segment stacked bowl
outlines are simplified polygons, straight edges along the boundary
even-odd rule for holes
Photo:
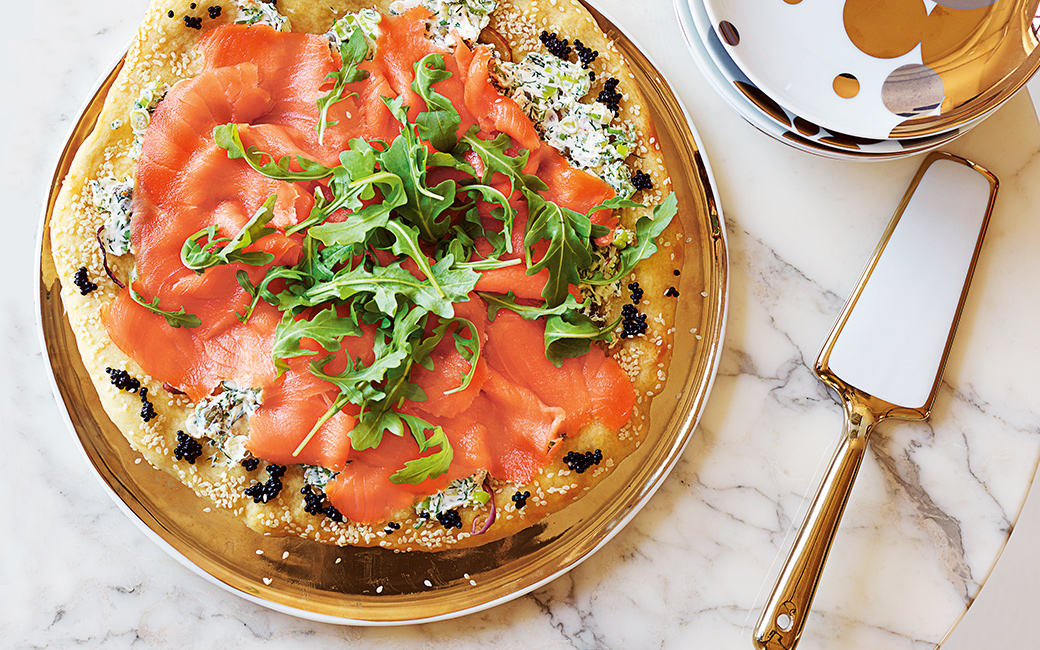
[[[879,160],[905,157],[935,149],[971,129],[1011,97],[1040,66],[1038,0],[725,0],[674,0],[687,45],[705,77],[726,103],[760,131],[800,150],[830,158],[848,160]]]

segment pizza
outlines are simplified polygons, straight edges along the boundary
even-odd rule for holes
[[[104,409],[142,458],[191,487],[203,503],[226,509],[260,534],[300,536],[321,543],[428,552],[475,546],[515,534],[579,499],[629,456],[647,435],[649,406],[664,381],[670,357],[682,246],[676,203],[650,117],[625,60],[582,4],[571,0],[403,0],[377,3],[238,0],[220,3],[153,2],[109,92],[95,128],[77,152],[52,214],[49,237],[66,313]]]

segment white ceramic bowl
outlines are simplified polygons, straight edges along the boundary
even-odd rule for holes
[[[730,107],[756,128],[771,137],[802,151],[834,159],[849,160],[878,160],[908,157],[939,147],[966,131],[969,126],[922,139],[880,140],[855,138],[819,127],[782,106],[756,86],[731,59],[712,26],[701,0],[675,0],[675,7],[686,42],[694,60],[712,87]]]
[[[1040,49],[1032,24],[1037,13],[1037,0],[758,0],[702,0],[707,17],[733,62],[755,85],[788,110],[817,125],[858,138],[878,140],[934,136],[977,121],[1004,103],[1040,65]]]

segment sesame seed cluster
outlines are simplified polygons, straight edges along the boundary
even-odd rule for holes
[[[65,306],[83,359],[106,412],[145,460],[174,476],[198,494],[200,517],[211,505],[228,510],[254,530],[266,535],[291,535],[335,545],[379,546],[402,551],[434,551],[478,545],[516,533],[565,506],[600,482],[641,443],[648,431],[650,402],[664,385],[674,331],[675,285],[682,266],[683,237],[677,218],[658,241],[660,251],[622,281],[622,286],[637,286],[640,291],[618,292],[606,305],[608,319],[635,312],[640,331],[618,341],[608,350],[632,380],[637,392],[635,414],[619,432],[595,422],[558,444],[552,464],[525,486],[487,478],[497,509],[497,521],[483,534],[474,533],[487,521],[488,508],[460,508],[441,518],[421,518],[413,510],[399,511],[389,521],[368,525],[345,520],[305,482],[300,466],[283,467],[264,462],[216,463],[212,446],[189,439],[182,431],[194,404],[151,377],[108,339],[100,314],[122,291],[112,278],[129,278],[134,263],[131,254],[106,259],[96,236],[105,219],[90,200],[90,182],[103,176],[134,177],[136,163],[131,154],[134,136],[126,116],[141,90],[157,82],[168,86],[197,73],[201,64],[192,46],[204,31],[236,20],[235,4],[155,0],[126,56],[94,129],[80,148],[56,204],[50,230],[50,247]],[[564,38],[573,46],[565,53],[588,68],[593,76],[592,99],[605,92],[615,101],[619,120],[626,120],[638,134],[636,150],[629,161],[638,184],[638,199],[653,207],[672,190],[654,128],[627,61],[577,0],[501,0],[490,25],[498,38],[488,41],[500,48],[507,43],[513,61],[532,51],[546,51],[544,33],[553,35],[556,50]],[[368,5],[385,11],[390,1],[368,2],[279,0],[277,6],[298,31],[323,33],[337,16]],[[631,229],[645,210],[626,207],[621,213],[621,224]]]

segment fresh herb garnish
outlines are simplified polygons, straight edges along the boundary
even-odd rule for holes
[[[272,194],[232,239],[217,237],[217,226],[213,224],[189,236],[182,247],[181,258],[183,265],[200,274],[207,268],[223,264],[238,263],[259,266],[267,265],[275,258],[272,254],[262,251],[247,252],[243,250],[265,236],[279,232],[274,228],[266,226],[274,217],[274,207],[277,197]],[[202,238],[206,240],[204,244],[198,243]]]
[[[329,108],[336,103],[340,102],[357,93],[342,94],[347,84],[363,80],[368,77],[368,71],[359,70],[357,66],[364,60],[368,52],[368,45],[363,32],[360,28],[355,28],[348,39],[341,42],[339,48],[342,65],[340,70],[329,74],[325,79],[333,81],[333,87],[328,93],[317,100],[317,106],[319,110],[319,119],[316,127],[319,143],[323,143],[324,135],[327,127],[337,125],[337,121],[329,122],[328,117]]]
[[[151,302],[146,302],[143,296],[134,289],[132,280],[128,285],[130,295],[133,300],[140,305],[153,313],[163,316],[169,326],[176,328],[194,328],[201,325],[201,321],[195,314],[187,313],[184,307],[175,312],[164,310],[159,307],[160,300],[157,295]]]

